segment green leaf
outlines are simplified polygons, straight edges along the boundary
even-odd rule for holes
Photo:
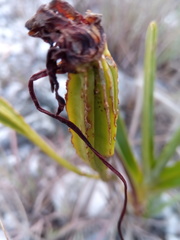
[[[92,175],[81,172],[79,169],[58,155],[56,153],[36,132],[26,123],[21,115],[16,112],[13,108],[6,100],[1,97],[0,98],[0,122],[5,125],[13,129],[19,133],[23,135],[31,141],[37,146],[46,154],[53,159],[62,166],[69,170],[74,172],[80,175],[83,175],[89,177],[97,178],[97,176]]]
[[[142,174],[139,168],[137,159],[135,157],[132,151],[130,144],[128,140],[128,136],[127,134],[125,125],[123,120],[121,116],[119,115],[118,119],[117,124],[116,149],[121,158],[120,160],[122,161],[127,173],[132,178],[134,182],[140,182],[142,178]]]
[[[169,160],[171,160],[172,157],[175,153],[176,149],[180,144],[180,129],[178,129],[174,134],[169,142],[165,145],[160,154],[156,160],[156,164],[153,173],[153,177],[154,181],[158,177]]]
[[[144,74],[144,91],[143,102],[142,123],[142,164],[144,172],[144,176],[149,180],[151,168],[153,167],[154,161],[154,115],[153,117],[154,112],[154,108],[153,95],[154,85],[156,66],[156,53],[157,31],[157,27],[155,22],[152,22],[149,26],[147,31],[146,40],[145,53]]]
[[[164,168],[159,176],[157,181],[153,183],[153,184],[151,188],[154,191],[162,191],[178,187],[180,187],[180,161],[179,161],[174,164],[174,165]]]

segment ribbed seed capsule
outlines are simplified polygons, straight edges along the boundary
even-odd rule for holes
[[[111,56],[106,46],[103,54],[100,60],[89,65],[84,72],[77,74],[68,74],[66,101],[66,107],[69,120],[78,126],[95,149],[104,156],[108,158],[114,154],[115,141],[116,135],[116,123],[118,115],[118,71],[116,65]],[[95,155],[77,135],[77,134],[71,130],[72,137],[72,142],[78,154],[85,162],[89,163],[94,170],[98,171],[103,179],[107,179],[106,168],[99,158]]]

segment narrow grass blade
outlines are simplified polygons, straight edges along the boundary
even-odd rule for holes
[[[155,182],[151,188],[154,191],[158,191],[162,192],[162,191],[174,188],[180,187],[180,161],[178,161],[172,166],[171,166],[164,168],[160,175],[158,179],[159,180]]]
[[[153,179],[155,180],[160,174],[167,163],[175,153],[176,148],[180,145],[180,129],[178,129],[174,134],[169,142],[165,145],[160,154],[156,160],[156,165],[153,172]]]
[[[123,164],[126,170],[126,171],[131,178],[133,178],[133,181],[138,182],[140,182],[142,178],[142,174],[139,168],[137,159],[135,157],[131,149],[128,139],[128,134],[127,136],[125,125],[123,120],[119,114],[119,117],[117,123],[117,132],[116,141],[117,139],[116,145],[116,149],[118,153],[121,157],[121,161],[123,161]]]
[[[17,113],[9,103],[2,98],[0,98],[0,122],[5,125],[13,129],[19,133],[23,135],[31,141],[37,146],[46,154],[53,159],[62,166],[69,170],[74,172],[80,175],[83,175],[89,177],[97,178],[97,176],[92,175],[81,172],[79,169],[58,155],[56,153],[36,132],[25,122],[22,116]]]
[[[151,22],[149,26],[147,31],[146,40],[145,53],[144,74],[144,92],[143,101],[142,122],[142,165],[144,172],[144,176],[146,176],[148,180],[149,179],[151,167],[152,169],[154,162],[154,140],[153,142],[154,134],[154,119],[153,121],[154,108],[153,95],[154,85],[156,66],[156,53],[157,31],[157,27],[155,22]]]

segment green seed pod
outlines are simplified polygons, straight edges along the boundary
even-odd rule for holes
[[[99,61],[94,62],[88,65],[83,72],[76,74],[68,74],[66,101],[66,108],[69,120],[81,129],[82,133],[84,134],[95,149],[104,156],[108,158],[114,154],[114,150],[116,137],[116,132],[117,128],[116,123],[118,115],[118,71],[116,65],[111,56],[106,46],[103,54]],[[85,162],[89,163],[91,167],[99,173],[103,179],[107,179],[106,168],[99,158],[90,150],[74,131],[70,130],[72,137],[72,142],[78,154]]]

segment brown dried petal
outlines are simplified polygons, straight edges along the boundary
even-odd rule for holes
[[[95,14],[89,11],[84,16],[74,10],[74,8],[64,1],[58,0],[52,0],[49,4],[41,6],[38,10],[34,17],[33,17],[27,22],[25,26],[29,29],[29,34],[30,36],[42,38],[44,41],[57,48],[57,52],[53,56],[53,60],[57,61],[60,59],[70,67],[66,67],[66,72],[77,72],[78,67],[83,64],[91,62],[99,59],[103,53],[105,41],[105,36],[104,31],[101,25],[101,17],[99,14]],[[49,58],[48,61],[52,61]],[[59,72],[59,69],[56,70]]]

